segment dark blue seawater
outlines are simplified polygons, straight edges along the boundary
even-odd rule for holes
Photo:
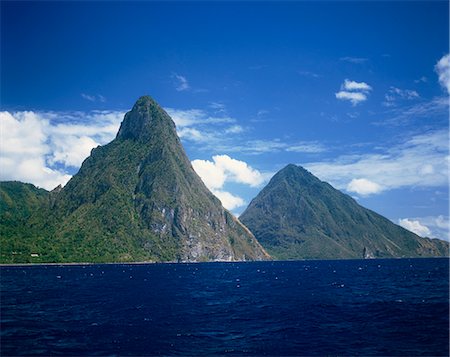
[[[184,264],[57,266],[1,267],[1,355],[206,355],[409,355],[447,356],[449,352],[449,259],[403,259],[399,260],[370,260]]]

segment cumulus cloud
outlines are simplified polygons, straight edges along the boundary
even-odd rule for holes
[[[424,225],[423,225],[417,220],[411,220],[407,218],[403,219],[398,219],[398,224],[404,228],[420,236],[425,237],[429,237],[431,233],[430,229]]]
[[[335,94],[336,98],[342,100],[349,100],[354,106],[363,101],[367,100],[367,95],[364,93],[356,92],[340,91],[336,93]]]
[[[192,165],[197,174],[199,175],[207,187],[211,190],[216,190],[222,188],[225,183],[226,177],[224,170],[217,167],[215,163],[208,160],[201,160],[197,159],[192,161]]]
[[[174,84],[176,91],[185,91],[190,89],[190,86],[187,79],[183,76],[175,73],[174,72],[171,76],[174,82]]]
[[[257,170],[249,166],[246,162],[238,160],[232,158],[227,155],[217,155],[212,157],[215,164],[218,169],[224,172],[228,181],[245,184],[253,187],[257,187],[261,185],[265,180],[264,176]]]
[[[105,144],[114,138],[124,114],[123,112],[95,111],[86,113],[80,112],[41,112],[24,111],[15,113],[5,112],[0,112],[0,123],[1,127],[0,136],[0,180],[18,180],[31,183],[46,189],[52,189],[60,184],[64,185],[72,176],[68,173],[78,168],[93,148],[101,144]]]
[[[449,216],[439,215],[437,216],[430,216],[410,218],[410,220],[414,220],[419,221],[420,224],[425,226],[432,232],[426,235],[433,238],[438,238],[443,240],[450,241],[450,227]]]
[[[341,88],[346,90],[349,91],[356,91],[354,90],[363,91],[368,91],[372,90],[372,87],[366,83],[364,82],[358,82],[345,79],[344,83]]]
[[[335,94],[336,98],[340,100],[347,100],[351,102],[353,106],[354,106],[366,100],[367,100],[368,93],[372,90],[371,86],[364,82],[358,82],[345,79],[343,84],[341,86],[341,90]]]
[[[361,179],[352,179],[347,186],[346,190],[349,192],[353,192],[358,194],[362,196],[367,196],[369,195],[378,193],[382,191],[383,189],[380,185],[375,182],[369,180],[364,178],[359,178]]]
[[[60,184],[65,184],[70,178],[70,176],[61,171],[48,167],[45,159],[46,155],[51,154],[51,149],[47,142],[46,130],[49,125],[48,121],[42,121],[34,112],[23,112],[20,116],[16,117],[8,112],[0,112],[0,126],[1,124],[0,139],[1,146],[0,155],[0,180],[17,180],[32,183],[40,187],[48,189],[52,189]]]
[[[310,171],[321,179],[331,183],[339,189],[355,189],[355,181],[349,186],[352,180],[363,178],[379,185],[381,190],[372,194],[387,190],[406,187],[440,187],[448,184],[448,141],[449,135],[446,129],[443,129],[413,136],[389,148],[381,148],[378,153],[370,153],[341,156],[330,162],[312,162],[303,165]]]
[[[450,94],[450,54],[447,54],[440,59],[435,66],[435,70],[438,75],[439,81],[442,87],[446,89],[448,94]]]
[[[224,207],[229,210],[232,210],[236,208],[241,207],[245,205],[245,201],[240,197],[232,194],[230,192],[218,190],[212,190],[212,192],[221,202],[223,206]]]
[[[214,155],[213,161],[205,160],[193,160],[192,165],[194,169],[201,178],[207,187],[221,200],[224,207],[230,210],[244,205],[245,201],[241,198],[223,190],[224,185],[228,182],[243,184],[252,187],[258,187],[266,181],[267,176],[247,164],[246,162],[234,159],[226,155]]]
[[[52,164],[61,163],[67,166],[76,167],[80,167],[85,158],[89,156],[91,150],[99,145],[97,142],[90,137],[86,136],[68,136],[54,135],[52,143],[54,147],[54,152],[48,157],[48,162]]]
[[[213,161],[205,160],[193,160],[192,164],[195,170],[202,179],[209,189],[217,189],[222,187],[225,182],[232,182],[244,184],[254,187],[258,187],[265,182],[266,177],[262,173],[248,165],[246,162],[234,159],[226,155],[216,155],[212,157]]]

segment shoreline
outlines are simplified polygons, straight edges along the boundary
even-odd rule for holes
[[[9,267],[21,267],[44,266],[80,266],[103,265],[148,265],[171,264],[199,264],[222,263],[253,263],[270,262],[272,263],[283,262],[287,263],[292,262],[304,262],[327,261],[331,262],[336,261],[368,261],[391,260],[421,259],[445,259],[450,260],[450,256],[444,256],[440,257],[402,257],[382,258],[360,259],[310,259],[288,260],[271,260],[249,261],[219,261],[197,262],[192,261],[190,262],[176,262],[172,261],[158,262],[151,262],[147,261],[141,262],[102,262],[104,263],[87,262],[54,263],[22,263],[0,264],[0,268]]]

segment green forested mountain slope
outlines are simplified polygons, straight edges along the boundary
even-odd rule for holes
[[[355,200],[335,189],[327,183],[321,181],[303,168],[293,165],[288,165],[274,176],[269,183],[250,204],[240,218],[274,259],[328,259],[382,257],[413,257],[448,256],[448,243],[440,240],[423,238],[397,225],[380,215],[359,205]]]
[[[60,192],[52,194],[28,220],[32,225],[33,234],[40,236],[41,244],[34,249],[39,256],[35,261],[89,262],[144,261],[200,261],[223,260],[252,260],[269,259],[268,255],[249,231],[221,205],[220,201],[210,193],[193,169],[177,136],[174,123],[164,110],[152,99],[147,96],[139,99],[131,111],[126,114],[116,138],[110,144],[94,149],[89,157],[84,161],[80,170]],[[23,239],[11,231],[2,240],[2,260],[7,261],[12,254],[6,241]],[[54,248],[49,251],[49,241]]]
[[[9,181],[5,182],[0,182],[0,261],[4,263],[25,262],[32,262],[31,254],[35,252],[39,243],[39,238],[36,231],[33,228],[31,217],[40,209],[47,206],[51,194],[45,190],[36,188],[35,186],[15,181]]]

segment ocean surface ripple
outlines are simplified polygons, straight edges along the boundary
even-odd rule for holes
[[[262,356],[359,355],[398,356],[449,356],[449,259],[398,259],[394,260],[368,260],[173,264],[129,264],[1,267],[1,355],[79,356],[84,355],[166,355],[210,356],[215,355]]]

